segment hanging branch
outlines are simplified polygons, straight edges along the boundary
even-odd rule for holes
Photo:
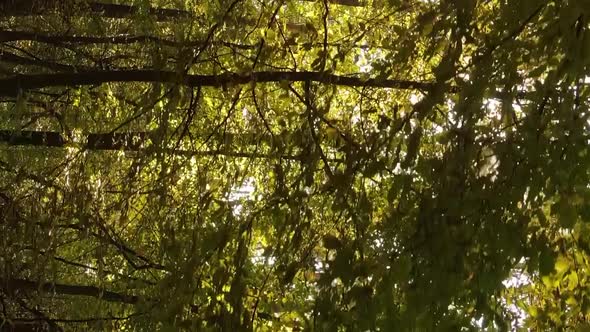
[[[144,132],[132,132],[128,133],[92,133],[87,135],[81,139],[82,143],[79,148],[92,151],[115,151],[138,152],[146,152],[155,151],[151,146],[151,142],[150,133]],[[63,148],[69,144],[60,132],[42,131],[22,131],[0,130],[0,141],[14,146],[46,147]],[[225,149],[206,150],[159,149],[170,154],[189,157],[196,156],[221,156],[237,158],[301,160],[301,156],[297,154],[293,155],[277,155],[273,153],[265,153],[245,151],[233,151]],[[231,141],[237,136],[241,136],[243,140],[251,140],[251,144],[255,145],[257,141],[252,140],[255,135],[246,133],[244,134],[225,134],[223,137],[215,137],[223,142],[227,141]],[[271,138],[267,136],[261,139],[269,141]],[[329,160],[338,162],[341,159],[335,158]]]
[[[98,298],[105,301],[112,302],[116,302],[130,304],[137,304],[140,298],[138,296],[119,293],[92,286],[71,285],[46,282],[40,282],[23,279],[12,278],[10,279],[0,279],[0,287],[9,293],[17,291],[39,291],[49,293],[54,293],[66,295],[78,295]]]
[[[67,0],[0,0],[0,17],[13,16],[28,16],[45,14],[52,11],[58,11],[70,14],[76,11],[99,15],[108,18],[129,18],[141,11],[138,7],[128,5],[94,2],[80,3],[79,1]],[[193,16],[188,12],[183,10],[159,8],[150,8],[146,11],[157,21],[167,21],[190,18]]]
[[[205,86],[214,87],[222,87],[230,85],[248,84],[252,82],[265,83],[286,81],[293,82],[315,82],[353,87],[368,87],[413,90],[430,90],[435,84],[431,82],[422,82],[407,80],[377,79],[373,78],[367,79],[351,76],[342,76],[320,72],[312,72],[308,71],[294,72],[271,71],[246,73],[242,74],[234,73],[227,73],[216,75],[180,75],[176,72],[155,70],[109,70],[104,71],[89,71],[74,73],[66,73],[27,75],[19,75],[8,78],[0,79],[0,96],[9,96],[14,97],[18,95],[19,91],[50,87],[90,85],[95,85],[112,82],[150,82],[173,83],[193,87]]]

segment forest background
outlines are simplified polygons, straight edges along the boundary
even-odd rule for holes
[[[590,177],[589,129],[590,2],[586,0],[329,0],[105,1],[81,0],[0,0],[0,331],[85,331],[89,330],[188,331],[589,331]]]

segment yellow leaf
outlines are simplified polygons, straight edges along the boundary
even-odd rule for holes
[[[529,315],[532,317],[536,317],[538,314],[537,308],[535,307],[530,307],[528,311]]]
[[[328,127],[325,132],[327,137],[331,139],[337,139],[339,136],[338,130],[334,128],[330,127]]]
[[[558,274],[561,274],[565,272],[569,269],[569,262],[567,258],[563,256],[560,255],[557,259],[555,265],[555,269]]]
[[[577,305],[578,302],[577,301],[573,296],[571,296],[567,298],[566,303],[567,304],[573,306]]]
[[[573,290],[578,286],[579,282],[578,274],[574,271],[573,271],[569,274],[568,279],[568,288],[571,290]]]

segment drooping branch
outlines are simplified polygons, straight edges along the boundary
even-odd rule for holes
[[[147,145],[154,143],[151,138],[153,134],[149,132],[116,132],[112,133],[91,133],[80,138],[82,142],[85,142],[84,148],[91,150],[121,150],[136,151]],[[65,147],[68,141],[59,132],[45,131],[32,131],[0,130],[0,142],[4,142],[10,145],[26,145],[56,147]],[[231,145],[236,142],[241,142],[250,145],[254,145],[263,141],[268,143],[271,138],[265,135],[261,136],[255,133],[222,133],[224,134],[203,135],[222,144]]]
[[[193,157],[221,156],[232,158],[263,159],[278,159],[298,161],[305,160],[305,151],[291,154],[278,154],[270,152],[237,151],[227,147],[234,141],[253,146],[262,142],[270,143],[270,136],[258,137],[252,133],[213,135],[220,147],[212,150],[187,150],[166,148],[154,149],[148,146],[152,143],[149,132],[130,132],[128,133],[92,133],[81,138],[82,143],[79,148],[93,151],[115,151],[138,152],[163,152],[178,156]],[[60,133],[47,131],[22,131],[0,130],[0,143],[16,146],[44,147],[65,148],[69,143]],[[332,162],[341,162],[345,159],[338,157],[331,157],[327,159]]]
[[[16,31],[0,30],[0,42],[21,41],[36,41],[51,44],[63,44],[67,43],[86,44],[96,44],[100,43],[119,44],[126,44],[138,42],[143,42],[152,40],[165,43],[170,43],[173,45],[177,45],[178,43],[174,41],[164,40],[151,36],[134,36],[125,34],[112,36],[82,36],[78,35],[74,36],[70,35],[53,35],[42,33],[23,31]]]
[[[3,324],[0,329],[1,332],[53,332],[48,326],[45,321],[41,318],[33,319],[18,319],[11,319]]]
[[[203,45],[205,41],[199,40],[179,41],[147,35],[140,35],[122,34],[106,36],[72,35],[67,35],[51,34],[39,32],[17,31],[0,30],[0,42],[25,41],[34,41],[58,46],[62,46],[68,44],[85,45],[100,44],[127,44],[151,42],[156,44],[174,47],[198,47]],[[210,41],[209,45],[220,46],[243,50],[256,50],[261,46],[257,43],[253,43],[249,44],[219,40]],[[343,43],[328,43],[329,47],[339,48],[346,47],[354,47],[360,49],[379,49],[394,50],[394,46],[384,45],[369,45],[365,44],[347,45]],[[309,42],[298,43],[294,38],[290,38],[285,41],[285,46],[299,46],[303,48],[308,48],[323,47],[325,43]],[[306,29],[305,24],[293,23],[287,23],[287,28],[297,31]]]
[[[86,323],[105,321],[120,321],[129,320],[135,317],[145,315],[145,313],[137,312],[138,313],[133,313],[123,317],[114,316],[102,317],[92,317],[75,319],[61,318],[51,318],[51,321],[57,323],[73,324]],[[33,324],[37,322],[42,322],[42,319],[38,318],[17,318],[15,319],[11,319],[12,322],[23,324]],[[31,330],[37,332],[41,332],[41,330]]]
[[[361,7],[365,6],[364,5],[361,0],[328,0],[329,3],[346,6]],[[304,1],[314,2],[318,0],[316,0],[306,0]]]
[[[110,71],[90,71],[75,73],[65,73],[30,75],[19,75],[8,78],[0,79],[0,96],[17,96],[20,91],[49,87],[92,85],[113,82],[150,82],[173,83],[191,87],[205,86],[214,87],[221,87],[251,83],[290,82],[315,82],[353,87],[370,87],[415,90],[429,90],[435,85],[431,82],[423,82],[407,80],[377,79],[373,78],[367,79],[354,76],[343,76],[320,72],[311,72],[307,71],[293,72],[274,71],[246,73],[242,74],[232,73],[227,73],[216,75],[181,75],[177,72],[153,70],[112,70]]]
[[[149,151],[145,146],[151,144],[150,134],[145,132],[135,132],[133,133],[91,133],[81,138],[82,143],[80,148],[95,151]],[[22,131],[0,130],[0,142],[15,146],[48,147],[63,148],[67,146],[68,142],[61,133],[48,131]],[[278,155],[270,153],[266,153],[243,151],[235,151],[224,148],[220,148],[216,150],[200,150],[196,151],[190,150],[165,149],[164,151],[174,155],[185,156],[223,156],[235,158],[244,158],[269,159],[278,158],[288,160],[301,160],[301,155]],[[253,134],[241,134],[241,137],[235,134],[226,134],[220,137],[216,137],[219,142],[223,144],[230,144],[235,140],[250,142],[250,144],[257,144]],[[333,161],[339,161],[339,159],[333,159]]]
[[[46,68],[56,71],[62,71],[71,72],[76,70],[75,66],[63,64],[46,60],[40,59],[33,59],[22,57],[12,53],[0,50],[0,60],[7,63],[11,63],[19,65],[25,65]]]
[[[43,33],[23,31],[14,31],[0,30],[0,42],[21,41],[35,41],[53,45],[74,44],[129,44],[145,42],[150,42],[173,47],[193,47],[202,46],[204,42],[200,40],[179,42],[173,40],[146,35],[134,35],[124,34],[109,36],[53,35]],[[255,49],[258,45],[250,44],[243,44],[220,41],[215,41],[210,43],[216,45],[220,45],[238,49],[242,49],[246,50]]]
[[[69,0],[0,0],[0,16],[24,16],[39,15],[54,11],[72,14],[78,12],[86,12],[110,18],[128,18],[139,12],[139,8],[135,6],[116,4],[112,4],[97,2],[84,2]],[[148,14],[158,21],[165,21],[184,18],[190,18],[192,15],[187,11],[175,9],[153,8],[148,8]]]
[[[138,296],[125,294],[106,290],[98,287],[81,285],[73,285],[45,282],[40,282],[23,279],[12,278],[10,279],[0,279],[0,287],[9,293],[16,291],[39,291],[47,293],[53,293],[65,295],[84,296],[98,298],[105,301],[112,302],[116,302],[130,304],[136,304],[140,299]]]
[[[21,132],[5,130],[0,130],[0,142],[4,142],[13,145],[26,145],[37,146],[60,147],[65,147],[65,141],[60,133],[54,132],[32,131],[21,131]]]
[[[84,285],[74,285],[57,283],[33,281],[25,279],[15,278],[0,278],[0,289],[9,294],[13,294],[19,292],[37,292],[52,293],[62,295],[91,297],[108,302],[113,302],[134,305],[138,304],[142,299],[146,303],[151,303],[152,307],[159,302],[157,298],[142,297],[118,292],[110,291],[99,287]],[[201,318],[211,323],[218,323],[218,316],[214,315],[207,315]],[[189,307],[193,313],[198,313],[201,307],[198,305],[190,304]],[[52,322],[75,322],[75,320],[61,319],[51,319]],[[268,315],[264,313],[259,313],[259,318],[264,319]],[[142,315],[146,313],[137,313],[136,315]],[[131,318],[129,317],[123,319]]]

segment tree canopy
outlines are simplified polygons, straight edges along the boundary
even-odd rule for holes
[[[257,0],[0,0],[0,331],[431,331],[590,330],[590,272],[590,154],[589,139],[590,1],[584,0]]]

